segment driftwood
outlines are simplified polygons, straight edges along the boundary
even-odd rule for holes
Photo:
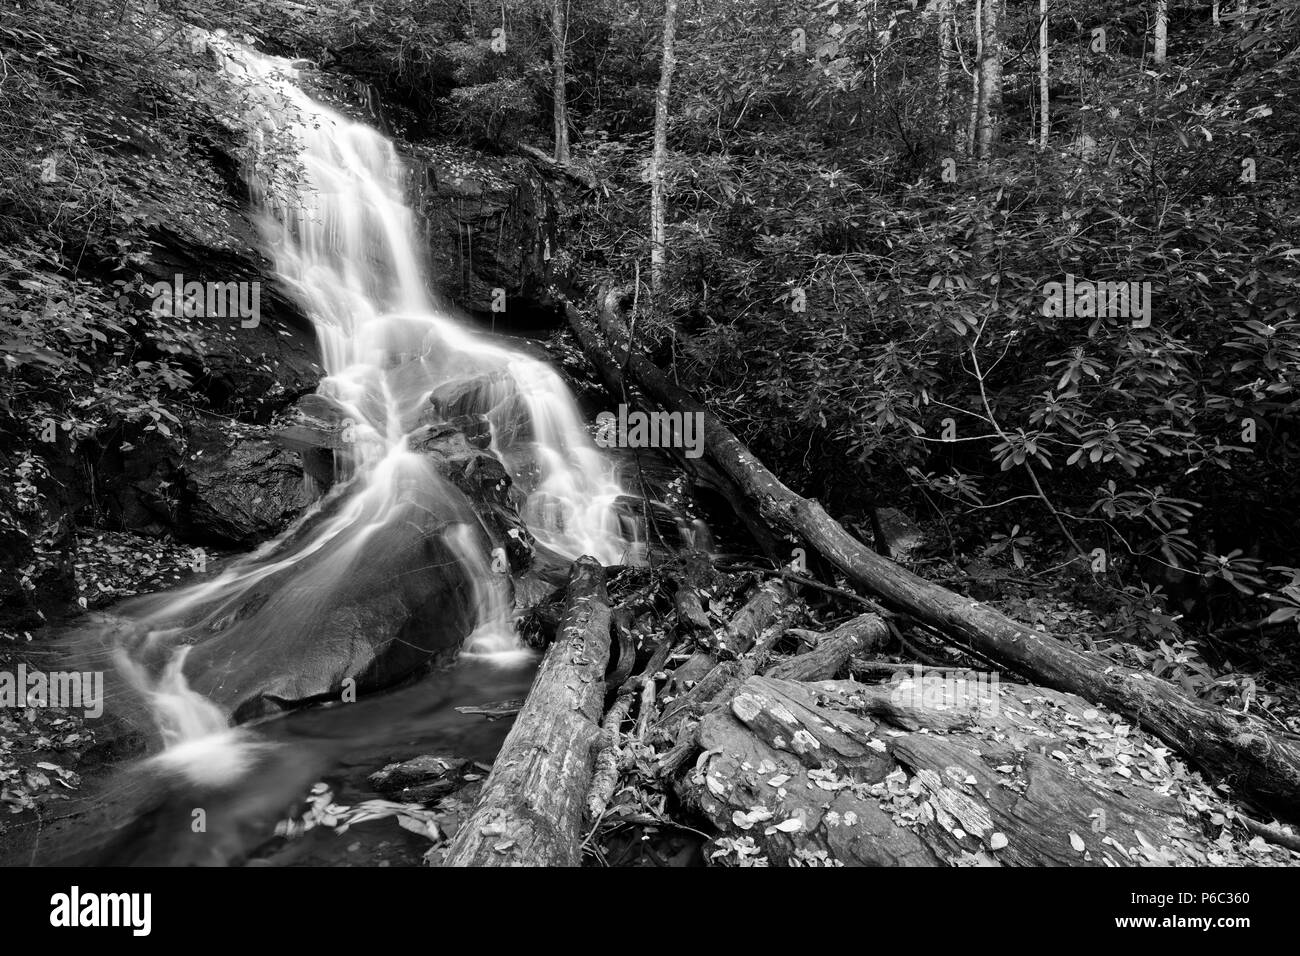
[[[610,608],[601,564],[585,556],[572,565],[565,608],[555,642],[547,650],[528,697],[500,751],[474,811],[460,827],[448,851],[444,866],[579,866],[582,822],[592,778],[593,748],[598,739],[605,687],[604,675],[610,652]]]
[[[650,406],[702,416],[706,458],[731,480],[735,489],[777,534],[793,534],[809,544],[854,584],[942,633],[945,637],[1039,683],[1076,694],[1129,716],[1217,779],[1223,780],[1288,818],[1300,820],[1300,737],[1279,733],[1258,718],[1231,714],[1220,707],[1192,700],[1167,681],[1088,654],[1006,616],[991,607],[924,580],[873,551],[854,538],[816,502],[800,496],[781,483],[716,417],[635,349],[631,349],[619,313],[619,294],[612,292],[601,297],[597,324],[571,305],[567,310],[569,322],[592,363],[621,372],[629,395],[641,395]]]
[[[767,672],[767,676],[786,680],[809,681],[833,678],[847,663],[850,655],[873,649],[888,638],[889,632],[885,621],[877,615],[869,613],[851,619],[820,638],[812,650],[773,665]]]

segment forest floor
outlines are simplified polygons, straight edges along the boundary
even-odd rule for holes
[[[754,806],[709,805],[709,792],[721,793],[706,751],[674,779],[663,770],[674,741],[654,731],[679,698],[695,688],[683,667],[701,646],[694,637],[680,638],[675,613],[662,605],[667,569],[610,570],[612,606],[641,607],[634,639],[638,664],[665,641],[673,648],[650,678],[660,689],[647,714],[633,713],[617,739],[617,777],[608,801],[587,831],[581,847],[588,865],[841,865],[834,851],[820,844],[800,845],[784,826],[804,811],[808,795],[787,793],[784,769],[740,762],[733,772],[777,783],[754,792]],[[1129,719],[1055,692],[1014,683],[1007,675],[1000,689],[1003,713],[1068,777],[1106,793],[1118,785],[1160,799],[1161,812],[1178,821],[1180,837],[1115,846],[1115,853],[1143,865],[1300,865],[1300,854],[1262,838],[1247,822],[1265,815],[1246,810],[1225,785],[1213,785]],[[1229,707],[1246,705],[1284,730],[1300,726],[1300,697],[1241,671],[1210,672],[1186,645],[1152,650],[1105,632],[1101,617],[1081,604],[1066,581],[1047,584],[1019,569],[996,580],[997,595],[986,599],[1003,612],[1088,650],[1131,665],[1144,662]],[[0,837],[10,826],[41,821],[79,793],[85,773],[96,773],[129,756],[97,750],[95,722],[71,710],[38,706],[0,710]],[[342,840],[353,825],[398,826],[428,839],[427,862],[437,863],[478,796],[487,767],[441,753],[383,771],[402,785],[388,787],[390,799],[352,807],[338,806],[324,783],[317,784],[297,809],[288,808],[276,837],[285,842],[319,826],[335,828]],[[138,535],[98,532],[79,538],[78,583],[87,609],[101,608],[125,597],[175,585],[190,576],[191,549]],[[802,784],[809,793],[832,800],[842,791],[878,800],[897,827],[920,832],[936,825],[934,796],[922,784],[926,777],[895,772],[875,784],[816,771]],[[972,675],[987,667],[959,649],[913,633],[901,642],[893,637],[869,657],[852,655],[838,674],[869,687],[892,667],[969,668]],[[830,631],[862,609],[836,595],[801,588],[801,628],[775,642],[766,670],[809,650],[806,636]],[[774,578],[759,571],[719,574],[706,610],[711,625],[721,632],[758,585]],[[41,666],[30,632],[0,634],[0,670]],[[998,865],[1005,852],[989,849],[958,848],[941,857],[951,865]],[[484,701],[465,720],[499,720],[513,716],[521,702]],[[960,582],[970,571],[932,558],[924,571],[929,576]],[[1073,831],[1058,834],[1083,863],[1092,861],[1094,850]],[[1031,750],[1009,725],[988,729],[990,742],[1010,729],[1019,750]],[[400,855],[390,865],[409,865],[417,859],[393,832]],[[920,727],[920,733],[940,737],[951,727]],[[904,731],[879,724],[883,735],[901,737]],[[785,851],[773,859],[773,840],[785,840]],[[1008,765],[1006,788],[1016,788]],[[998,831],[991,846],[1010,838]]]
[[[667,786],[662,764],[669,749],[652,731],[689,685],[673,688],[673,669],[691,658],[693,645],[679,642],[657,677],[669,682],[651,714],[620,740],[619,785],[583,846],[594,862],[606,865],[637,863],[665,865],[708,836],[701,850],[711,863],[733,865],[842,865],[823,837],[800,846],[799,831],[809,829],[807,796],[788,792],[791,767],[759,761],[727,766],[727,756],[760,752],[780,759],[786,746],[748,752],[737,733],[718,733],[718,741],[734,752],[718,756],[725,766],[716,772],[709,738],[685,784]],[[1149,841],[1141,834],[1130,848],[1113,841],[1103,864],[1152,865],[1286,866],[1300,864],[1300,853],[1269,842],[1248,826],[1249,815],[1226,785],[1214,785],[1131,720],[1067,694],[1016,683],[1013,675],[1003,675],[1001,694],[1002,718],[981,729],[978,718],[962,743],[984,739],[991,752],[1009,741],[1022,753],[1038,749],[1072,781],[1084,782],[1095,792],[1137,790],[1164,800],[1159,812],[1180,820],[1179,837]],[[1002,596],[987,601],[1009,615],[1089,651],[1133,664],[1135,648],[1104,633],[1101,618],[1076,602],[1064,583],[1058,592],[1035,581],[1032,585],[1006,584]],[[886,805],[894,825],[920,832],[936,820],[961,835],[926,785],[925,773],[893,771],[882,784],[864,785],[854,779],[852,758],[831,774],[813,770],[802,784],[826,810],[838,789],[852,790]],[[972,677],[988,666],[937,640],[928,643],[914,632],[901,644],[894,639],[868,658],[852,655],[840,673],[850,680],[808,684],[819,706],[851,681],[882,682],[891,664],[907,675],[923,659],[920,669],[967,668]],[[1300,706],[1296,693],[1270,686],[1270,693],[1256,692],[1249,700],[1281,728],[1295,730]],[[827,633],[859,610],[833,597],[810,603],[804,628]],[[1091,837],[1105,830],[1094,819],[1087,843],[1066,828],[1067,814],[1062,806],[1058,840],[1069,845],[1078,864],[1095,862]],[[1000,865],[1001,853],[990,850],[987,838],[984,849],[953,846],[943,860],[953,865]],[[809,648],[787,637],[765,667],[768,673]],[[773,737],[737,706],[747,684],[731,699],[732,710],[745,721],[751,737]],[[884,736],[905,737],[915,724],[876,721]],[[1221,694],[1254,678],[1234,672],[1212,687]],[[734,600],[709,611],[719,630],[737,606]],[[1010,766],[1001,766],[999,787],[1024,790]],[[841,698],[823,717],[864,711]],[[957,729],[945,723],[919,727],[920,734],[938,737]],[[674,639],[668,626],[642,637],[648,644]],[[743,595],[746,589],[732,576],[717,588]],[[925,573],[943,578],[946,568],[935,561]],[[1028,829],[1034,840],[1053,835],[1033,831],[1047,822],[1041,819]],[[695,794],[693,813],[683,806],[682,793]],[[951,565],[945,573],[958,579],[963,573]],[[747,808],[737,789],[756,804]],[[1008,838],[996,832],[992,847]],[[1055,859],[1053,850],[1037,859]]]

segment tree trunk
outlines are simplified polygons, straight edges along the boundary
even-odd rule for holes
[[[983,40],[981,14],[983,0],[973,0],[974,14],[974,51],[971,75],[972,82],[971,99],[967,129],[966,146],[967,155],[974,156],[976,146],[976,133],[979,117]]]
[[[1155,0],[1154,41],[1153,60],[1158,67],[1166,62],[1167,44],[1167,0]]]
[[[981,15],[981,43],[979,61],[979,88],[977,124],[977,158],[981,163],[989,161],[997,141],[1002,103],[1002,50],[999,31],[1000,0],[978,0],[983,8]]]
[[[610,292],[600,303],[599,321],[616,359],[627,366],[647,394],[666,408],[703,415],[706,455],[734,481],[776,531],[800,536],[857,585],[958,643],[1042,684],[1085,697],[1130,717],[1214,776],[1258,797],[1264,804],[1292,818],[1300,818],[1300,737],[1277,733],[1255,717],[1240,717],[1184,696],[1173,685],[1150,674],[1126,669],[1105,658],[1096,658],[1006,616],[988,606],[924,580],[880,556],[847,533],[819,504],[795,494],[760,463],[742,442],[691,396],[674,384],[644,356],[629,350],[626,332],[618,313],[618,295]],[[569,320],[582,337],[594,335],[589,320],[570,306]]]
[[[651,216],[650,229],[651,251],[651,289],[656,294],[662,290],[666,260],[664,175],[667,149],[667,130],[671,81],[675,64],[674,47],[677,0],[666,0],[665,5],[660,82],[657,89],[653,149],[651,160]]]
[[[579,866],[582,823],[593,775],[593,746],[599,742],[605,685],[604,675],[610,652],[610,610],[603,567],[591,557],[582,557],[572,566],[563,618],[556,639],[546,653],[526,701],[502,747],[472,815],[462,824],[451,844],[444,866]]]
[[[952,0],[940,0],[938,8],[939,26],[938,92],[939,102],[940,133],[946,137],[949,132],[951,121],[949,106],[949,81],[953,51],[952,30],[950,4]]]
[[[1040,0],[1039,7],[1040,14],[1039,35],[1039,78],[1040,124],[1039,146],[1044,149],[1049,145],[1050,125],[1049,91],[1050,79],[1048,4],[1048,0]]]
[[[555,150],[554,158],[557,163],[566,164],[570,162],[566,92],[567,0],[552,0],[551,15],[553,82],[553,103]]]

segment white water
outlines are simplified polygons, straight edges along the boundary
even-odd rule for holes
[[[231,73],[246,75],[257,98],[253,126],[268,150],[288,137],[299,145],[304,176],[293,191],[272,190],[256,173],[251,179],[261,210],[259,223],[281,279],[294,290],[315,325],[327,376],[317,391],[337,401],[357,424],[358,467],[370,485],[384,482],[378,462],[410,453],[405,443],[435,387],[487,378],[493,383],[483,408],[493,429],[493,450],[507,463],[529,497],[523,516],[538,540],[570,559],[587,553],[608,564],[627,559],[629,545],[619,532],[612,505],[622,492],[610,462],[597,450],[563,382],[549,366],[464,330],[432,301],[420,263],[413,212],[405,203],[405,172],[392,143],[376,131],[312,100],[298,85],[289,61],[224,44],[218,47]],[[514,438],[522,425],[532,430],[529,442]],[[383,493],[398,493],[389,483]]]
[[[202,34],[229,74],[250,92],[248,121],[264,151],[249,176],[263,237],[281,280],[292,290],[315,325],[326,375],[317,392],[336,403],[356,434],[340,473],[346,480],[332,492],[330,517],[309,525],[312,516],[209,581],[181,591],[141,621],[134,646],[121,654],[125,676],[148,701],[168,748],[160,761],[197,779],[237,775],[247,764],[247,741],[231,730],[221,709],[189,688],[181,671],[184,654],[171,651],[170,641],[183,627],[220,626],[261,581],[307,566],[257,614],[265,620],[305,629],[311,614],[311,593],[331,590],[385,544],[387,530],[409,520],[414,508],[446,518],[444,540],[471,583],[477,619],[465,650],[508,657],[519,654],[508,591],[481,543],[485,538],[465,500],[409,442],[436,388],[475,382],[475,408],[491,425],[491,452],[499,457],[527,498],[521,514],[539,544],[569,559],[588,553],[607,564],[641,562],[645,545],[622,532],[613,505],[623,492],[611,463],[595,446],[564,383],[549,366],[459,326],[428,292],[412,211],[404,200],[405,171],[392,143],[378,132],[310,99],[287,60],[262,55],[213,35]],[[302,178],[286,190],[273,153],[289,144],[302,165]],[[134,662],[160,648],[173,655],[162,669]]]

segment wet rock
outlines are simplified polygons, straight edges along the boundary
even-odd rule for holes
[[[369,536],[365,523],[354,524],[333,539],[329,548],[304,549],[347,502],[346,496],[328,503],[259,559],[267,573],[251,587],[230,598],[213,597],[171,624],[182,628],[177,640],[193,645],[183,665],[190,686],[228,711],[237,722],[312,701],[344,701],[394,684],[419,670],[452,659],[476,623],[477,607],[473,583],[445,538],[450,527],[464,521],[465,502],[449,502],[440,488],[413,487],[391,506],[381,548],[358,547]]]
[[[519,395],[514,381],[505,371],[454,380],[436,387],[430,394],[427,407],[421,414],[419,424],[432,424],[459,419],[466,416],[485,416],[496,429],[498,443],[507,446],[532,439],[532,430],[527,406]]]
[[[486,418],[478,416],[461,416],[449,421],[422,426],[409,439],[410,447],[429,456],[440,473],[465,493],[489,537],[493,549],[504,547],[511,569],[516,572],[525,571],[533,562],[534,540],[518,513],[524,497],[516,490],[502,462],[487,451],[492,436]]]
[[[502,325],[527,321],[522,312],[552,302],[548,289],[556,279],[558,199],[552,184],[528,161],[515,157],[493,157],[467,150],[443,147],[413,149],[411,157],[418,185],[417,202],[432,263],[432,274],[438,277],[442,292],[453,304],[486,314],[491,308],[495,289],[503,289],[505,309],[494,316]]]
[[[413,759],[388,765],[368,777],[368,782],[377,792],[390,795],[417,788],[422,792],[428,791],[431,796],[449,792],[456,787],[458,772],[469,762],[465,759],[453,756],[421,755]]]
[[[184,467],[185,491],[182,502],[182,532],[185,540],[248,548],[278,534],[312,502],[304,486],[302,460],[261,432],[232,432],[218,428],[197,426],[192,433],[189,453]]]

